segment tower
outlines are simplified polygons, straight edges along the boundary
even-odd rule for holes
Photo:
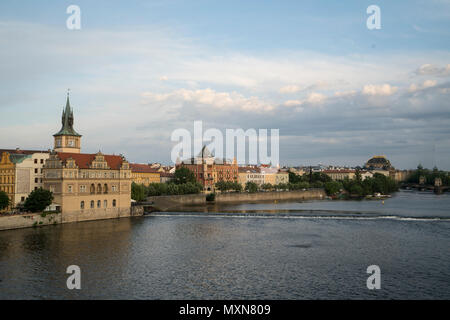
[[[81,145],[81,135],[76,132],[73,128],[74,117],[73,116],[73,111],[70,105],[69,97],[69,93],[67,93],[67,99],[65,109],[63,109],[62,118],[62,127],[60,131],[53,135],[54,137],[54,150],[58,152],[80,153]]]

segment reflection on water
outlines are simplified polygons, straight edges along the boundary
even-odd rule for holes
[[[215,216],[204,215],[184,216],[180,213],[170,216],[153,216],[97,221],[0,232],[0,298],[9,299],[29,298],[34,299],[215,299],[300,299],[337,298],[450,299],[450,249],[450,222],[446,220],[336,219],[316,219],[302,213],[302,219],[256,216],[252,217],[230,217],[223,213]],[[356,211],[386,213],[375,210],[378,202],[323,202],[260,204],[228,206],[230,210],[256,210],[260,211],[289,210],[288,216],[296,210],[341,210],[344,215],[356,205]],[[401,194],[385,202],[387,206],[395,209],[386,211],[388,215],[398,215],[408,211],[410,216],[426,216],[426,211],[414,201],[429,201],[429,195]],[[372,292],[366,288],[366,267],[372,264],[380,265],[382,275],[382,290]],[[66,268],[73,264],[80,266],[82,274],[82,290],[66,290]],[[440,205],[430,206],[430,216],[441,215],[450,207],[440,208],[449,198],[444,197]]]

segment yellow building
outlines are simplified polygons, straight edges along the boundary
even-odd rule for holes
[[[94,220],[103,217],[119,216],[129,214],[131,203],[131,171],[128,163],[122,156],[114,155],[105,155],[100,152],[93,154],[52,152],[44,167],[44,188],[51,191],[54,196],[52,208],[61,212],[63,222],[68,221],[86,220],[90,215]]]
[[[151,183],[160,183],[161,179],[161,173],[164,173],[164,169],[162,172],[158,169],[152,167],[152,166],[145,164],[140,164],[130,163],[132,182],[136,183],[137,184],[142,184],[146,186],[147,186]]]
[[[356,172],[356,170],[350,169],[335,169],[331,170],[325,170],[322,172],[326,174],[333,180],[338,181],[343,180],[347,178],[351,180],[354,178],[355,178]]]
[[[285,171],[280,171],[276,173],[275,180],[276,184],[288,184],[289,182],[289,173]]]
[[[2,152],[0,162],[0,191],[4,191],[8,196],[10,200],[10,206],[2,211],[10,210],[14,202],[15,168],[15,163],[11,160],[9,152]]]
[[[10,198],[11,204],[8,210],[18,206],[20,204],[22,204],[31,192],[43,186],[43,176],[42,174],[45,161],[49,156],[48,152],[41,151],[25,150],[16,149],[14,150],[0,150],[1,154],[0,167],[0,190],[6,191]]]
[[[73,128],[73,112],[67,97],[66,107],[63,113],[63,127],[54,137],[55,146],[43,168],[43,180],[44,188],[51,191],[54,197],[51,208],[60,211],[62,215],[62,222],[66,222],[86,220],[91,220],[124,216],[129,216],[131,207],[131,172],[129,164],[122,155],[107,155],[100,152],[93,154],[80,153],[81,149],[80,140],[81,136]],[[66,151],[71,150],[73,152],[59,152],[58,150]]]
[[[261,172],[259,168],[255,167],[239,167],[238,170],[239,177],[238,178],[239,183],[241,184],[244,189],[245,187],[247,182],[251,182],[255,183],[259,186],[261,186],[264,182],[264,176]]]

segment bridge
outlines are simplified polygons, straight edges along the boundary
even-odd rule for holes
[[[442,194],[442,193],[450,190],[450,186],[436,185],[427,184],[411,183],[402,183],[399,188],[406,189],[415,189],[421,191],[428,191],[426,190],[432,191],[436,194]]]

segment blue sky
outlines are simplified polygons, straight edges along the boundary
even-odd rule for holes
[[[360,165],[374,154],[385,154],[398,168],[413,168],[419,163],[450,169],[450,104],[450,0],[416,1],[74,1],[3,1],[0,5],[0,147],[48,148],[52,145],[51,134],[59,130],[61,113],[67,88],[71,88],[76,130],[83,134],[83,152],[124,153],[131,162],[170,162],[170,133],[177,128],[192,129],[194,120],[203,120],[205,127],[224,128],[280,128],[280,164],[327,164]],[[81,30],[71,31],[66,28],[66,7],[76,3],[81,9]],[[381,30],[368,30],[366,8],[373,3],[381,8]]]

